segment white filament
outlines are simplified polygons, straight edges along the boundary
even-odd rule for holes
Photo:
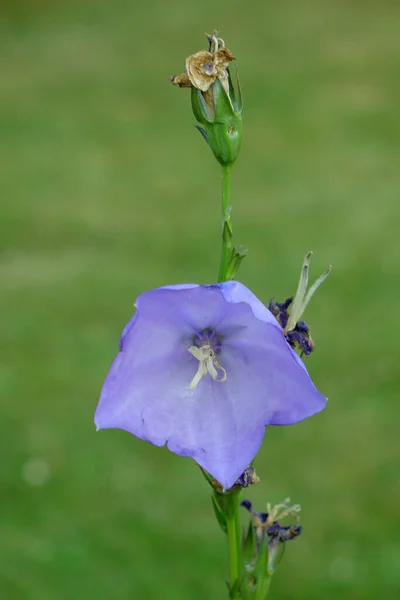
[[[198,370],[197,371],[189,386],[189,390],[194,390],[197,386],[203,376],[206,376],[208,372],[214,380],[218,382],[225,382],[227,378],[227,374],[225,369],[218,362],[214,351],[210,345],[205,345],[199,348],[195,346],[190,347],[188,350],[199,362]],[[222,377],[218,378],[218,371],[222,372]]]

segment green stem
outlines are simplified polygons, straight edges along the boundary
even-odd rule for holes
[[[226,515],[227,535],[228,542],[229,564],[230,582],[232,588],[234,586],[236,581],[240,581],[242,573],[241,554],[241,536],[239,510],[239,493],[235,492],[226,498],[230,506]],[[240,590],[238,589],[237,593],[232,597],[237,598],[241,598]]]
[[[220,265],[218,279],[219,282],[226,281],[227,277],[227,273],[232,251],[232,228],[231,213],[232,209],[230,197],[231,195],[231,180],[232,164],[222,165],[222,213],[223,217],[222,234],[223,241]]]
[[[232,589],[236,582],[240,583],[242,574],[241,547],[241,536],[239,510],[239,500],[240,492],[234,492],[224,497],[223,511],[226,521],[228,545],[230,582]],[[230,195],[231,197],[231,180],[232,164],[222,166],[222,213],[223,217],[222,226],[222,251],[218,279],[219,283],[227,280],[228,269],[232,253],[232,226],[231,213],[232,209]],[[237,590],[232,598],[241,599],[240,589],[238,586]]]
[[[271,576],[267,575],[266,575],[265,579],[261,582],[260,583],[259,587],[257,586],[256,594],[255,596],[255,600],[266,600],[269,590],[272,578]]]

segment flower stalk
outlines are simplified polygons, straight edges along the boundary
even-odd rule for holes
[[[220,492],[215,490],[212,497],[215,511],[221,527],[227,536],[229,571],[229,583],[230,599],[235,600],[241,598],[242,567],[242,559],[241,536],[240,515],[239,511],[240,507],[240,497],[242,489],[239,486],[238,489],[233,489],[226,492]]]
[[[233,232],[232,225],[231,186],[231,181],[232,167],[231,163],[226,165],[222,166],[222,251],[218,277],[218,281],[221,282],[228,280],[228,269],[232,253],[232,242]]]
[[[297,350],[307,357],[314,349],[308,325],[300,319],[313,294],[329,274],[330,268],[307,290],[311,252],[305,257],[296,295],[282,303],[271,300],[268,308],[245,286],[236,280],[236,274],[246,252],[233,245],[231,189],[232,168],[241,148],[243,103],[239,81],[232,82],[230,64],[235,58],[215,31],[207,36],[209,47],[187,57],[184,72],[170,79],[175,86],[191,89],[191,106],[198,128],[222,169],[222,245],[217,284],[201,285],[189,283],[164,286],[140,294],[135,304],[135,313],[123,330],[118,352],[105,380],[95,415],[96,429],[120,428],[156,446],[167,446],[171,452],[195,460],[212,489],[212,501],[216,519],[227,538],[229,565],[229,596],[231,600],[266,600],[272,576],[282,557],[286,542],[295,539],[303,530],[298,520],[299,505],[290,505],[289,498],[273,507],[267,503],[266,512],[255,513],[249,500],[240,501],[242,490],[260,481],[252,466],[268,425],[291,425],[322,411],[327,401],[313,384]],[[241,505],[249,511],[251,520],[246,535],[242,538],[239,509]],[[279,522],[288,517],[295,519],[294,523],[283,525]]]
[[[238,507],[236,507],[232,515],[227,518],[227,531],[228,543],[229,561],[230,571],[231,589],[234,594],[233,598],[240,598],[241,564],[241,549],[240,526],[240,520]],[[235,593],[235,586],[237,590]]]
[[[239,508],[240,504],[239,498],[241,490],[224,496],[224,502],[220,503],[221,511],[225,517],[228,552],[230,583],[229,587],[231,600],[241,599],[240,589],[242,570],[241,543],[241,532]],[[221,164],[222,168],[222,244],[220,264],[218,276],[218,281],[223,282],[228,280],[228,272],[233,250],[232,240],[233,236],[232,219],[231,190],[232,162]]]

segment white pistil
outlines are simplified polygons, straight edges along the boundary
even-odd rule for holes
[[[188,350],[199,362],[198,369],[194,377],[189,386],[190,391],[196,388],[202,377],[209,373],[215,382],[225,382],[227,378],[226,370],[220,365],[213,350],[210,345],[205,345],[199,348],[195,346],[190,347]],[[222,372],[222,377],[218,378],[218,371]]]

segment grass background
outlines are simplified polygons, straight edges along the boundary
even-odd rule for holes
[[[400,596],[398,368],[400,247],[399,4],[395,2],[320,0],[270,2],[151,0],[3,1],[0,6],[0,154],[1,208],[0,231],[0,402],[0,597],[5,600],[135,599],[214,600],[225,597],[226,553],[224,539],[213,519],[206,485],[192,462],[141,442],[119,430],[95,434],[92,419],[102,381],[117,349],[119,333],[130,316],[134,299],[141,291],[164,284],[185,281],[208,282],[215,280],[219,254],[219,173],[211,155],[193,126],[188,92],[171,87],[167,77],[182,70],[187,55],[204,47],[203,32],[218,26],[238,60],[245,97],[244,145],[234,173],[234,220],[236,239],[251,250],[239,275],[266,303],[272,295],[282,299],[294,292],[305,251],[314,250],[312,277],[318,276],[330,262],[335,269],[306,312],[318,349],[306,363],[317,385],[331,399],[326,412],[292,428],[269,428],[257,462],[262,483],[248,493],[261,510],[268,499],[274,503],[289,495],[303,506],[304,535],[290,545],[273,583],[271,597],[282,599],[394,599]]]

